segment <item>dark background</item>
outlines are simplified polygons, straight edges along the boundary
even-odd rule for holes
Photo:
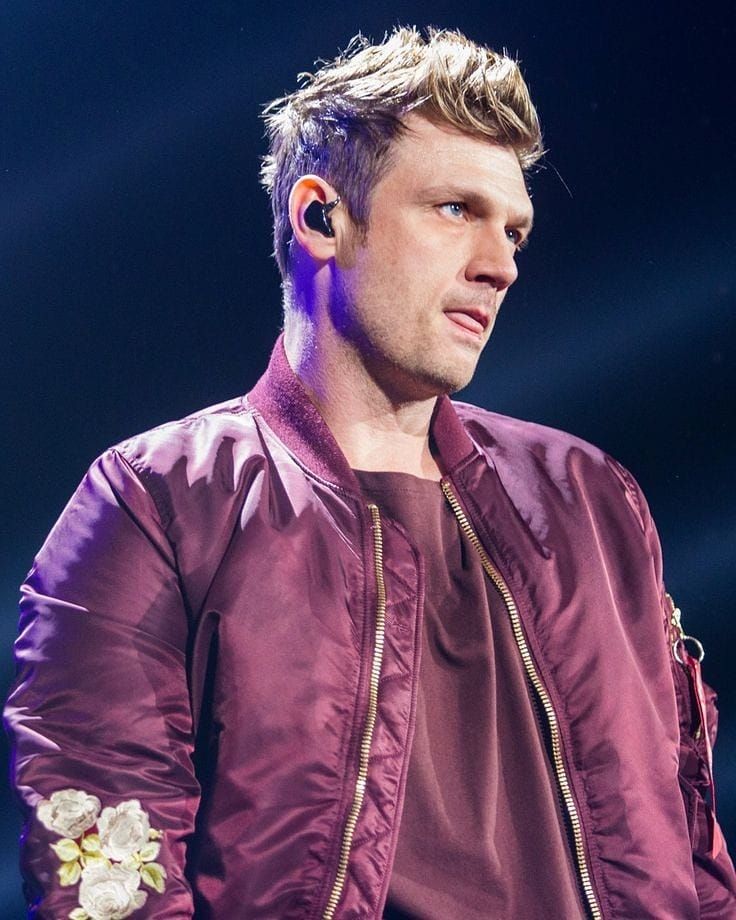
[[[736,681],[733,674],[734,621],[734,366],[735,330],[733,48],[736,43],[732,3],[595,5],[398,0],[374,3],[262,4],[255,11],[243,2],[4,2],[0,10],[0,273],[2,296],[3,485],[0,632],[3,688],[10,680],[17,588],[33,555],[90,461],[108,445],[145,428],[244,391],[259,376],[280,323],[278,277],[270,252],[270,210],[256,179],[262,150],[261,103],[294,88],[296,73],[342,49],[358,29],[378,40],[395,22],[459,27],[475,40],[518,53],[542,117],[549,155],[533,181],[537,221],[531,248],[521,256],[521,279],[507,300],[476,380],[464,396],[490,408],[571,430],[607,449],[633,471],[648,496],[664,545],[667,583],[684,612],[685,626],[706,645],[705,677],[720,690],[722,716],[717,758],[720,815],[727,834],[736,841]],[[8,793],[3,793],[0,917],[22,917],[16,862],[17,821]]]

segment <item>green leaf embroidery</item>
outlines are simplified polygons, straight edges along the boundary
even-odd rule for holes
[[[143,865],[140,870],[141,879],[144,883],[158,892],[163,893],[165,887],[164,882],[166,875],[164,867],[157,863],[151,862]]]
[[[58,871],[61,887],[68,887],[76,884],[79,880],[81,876],[81,867],[79,861],[63,862]]]
[[[82,839],[81,846],[82,850],[87,853],[98,853],[100,849],[100,839],[98,834],[89,834]]]
[[[144,845],[137,854],[142,863],[150,863],[156,859],[160,851],[160,844],[152,841]]]
[[[94,866],[99,866],[110,867],[112,862],[100,853],[87,853],[82,855],[80,861],[83,868]]]
[[[73,862],[79,858],[81,854],[81,850],[76,842],[69,838],[64,838],[50,845],[52,849],[58,857],[64,863]]]

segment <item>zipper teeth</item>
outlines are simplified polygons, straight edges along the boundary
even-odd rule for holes
[[[521,624],[517,606],[507,585],[487,554],[447,481],[442,479],[441,486],[444,494],[461,526],[462,531],[478,553],[484,570],[502,596],[510,618],[513,632],[527,675],[539,698],[549,726],[553,764],[559,787],[572,829],[577,867],[581,883],[593,920],[602,920],[602,915],[594,890],[585,854],[581,823],[564,765],[558,719],[549,695],[536,670]]]
[[[374,504],[369,504],[372,521],[375,573],[377,589],[377,598],[375,628],[375,638],[369,685],[368,707],[359,752],[359,764],[352,804],[344,828],[336,876],[323,915],[323,920],[332,920],[344,889],[353,839],[365,794],[371,744],[377,716],[378,688],[381,671],[385,638],[386,596],[383,568],[383,540],[379,508]]]

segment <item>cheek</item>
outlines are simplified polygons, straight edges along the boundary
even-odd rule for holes
[[[377,321],[379,316],[390,315],[394,323],[421,314],[441,304],[444,296],[456,285],[458,277],[458,261],[456,249],[444,239],[438,240],[433,237],[397,225],[368,240],[368,244],[359,251],[354,265],[348,274],[348,286],[353,295],[353,302],[361,312]]]
[[[407,274],[408,268],[404,247],[381,246],[372,248],[364,253],[356,265],[354,276],[354,289],[359,301],[369,305],[400,298],[398,292],[407,290]]]
[[[431,291],[444,283],[450,283],[454,280],[456,272],[454,268],[453,254],[445,247],[430,244],[430,242],[417,237],[404,241],[394,241],[395,245],[386,252],[384,266],[389,273],[406,286],[416,289],[418,293]]]

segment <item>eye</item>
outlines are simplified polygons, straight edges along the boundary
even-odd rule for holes
[[[451,217],[456,219],[464,217],[467,212],[467,206],[462,202],[453,201],[455,202],[447,202],[439,205],[439,210]]]
[[[505,232],[508,240],[514,245],[516,252],[522,251],[528,245],[528,237],[525,237],[519,230],[512,228],[507,228]]]

